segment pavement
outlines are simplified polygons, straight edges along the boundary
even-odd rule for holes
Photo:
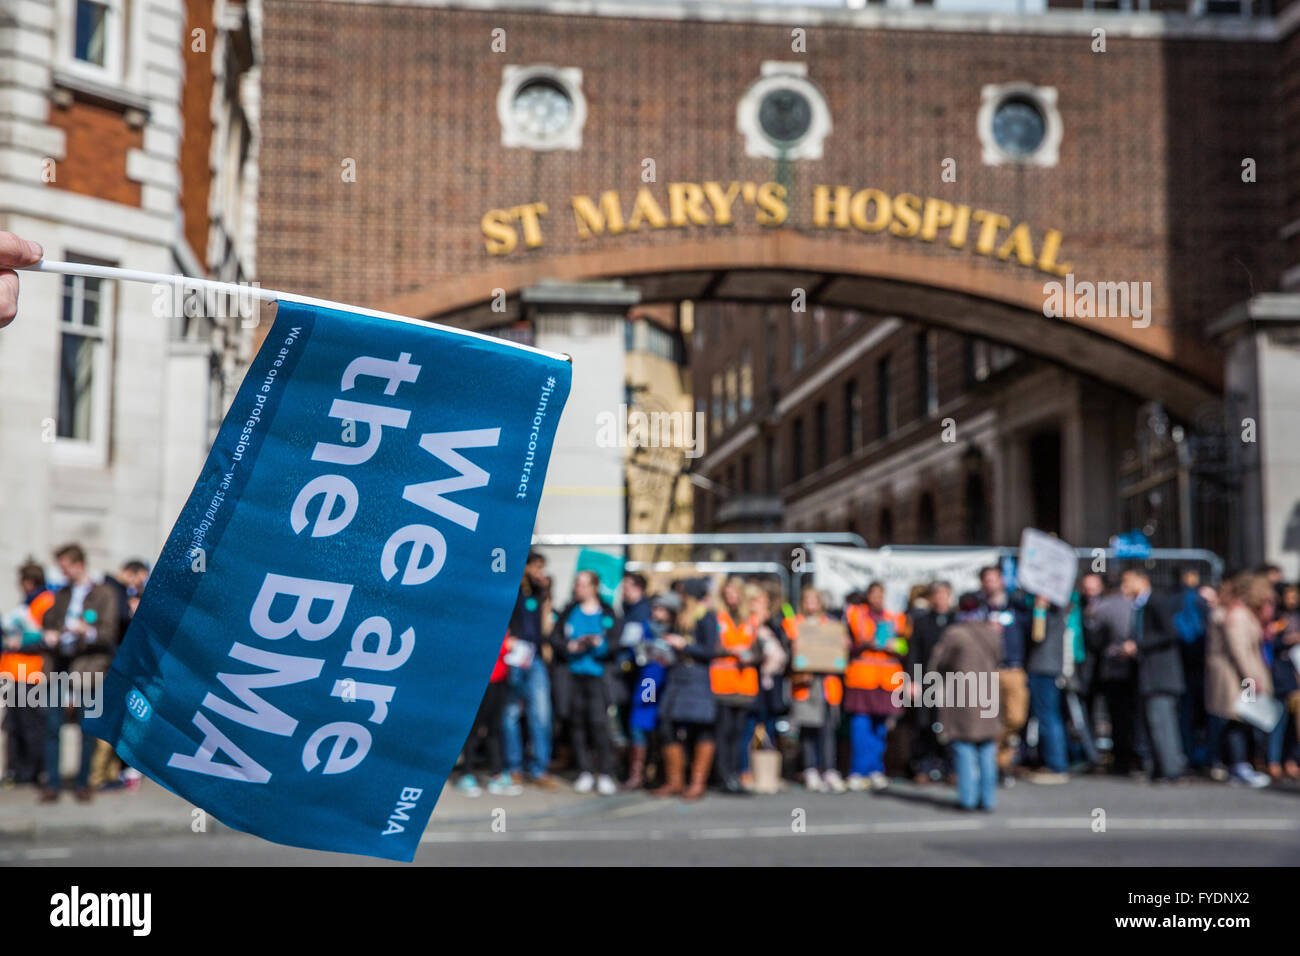
[[[696,804],[654,799],[642,792],[607,797],[527,788],[520,797],[469,796],[446,788],[424,835],[417,865],[770,865],[775,864],[1193,866],[1300,865],[1300,787],[1283,785],[1260,791],[1197,780],[1182,786],[1154,785],[1116,778],[1082,776],[1056,787],[1025,782],[1001,791],[996,813],[964,814],[953,809],[951,787],[896,781],[878,794],[815,794],[791,783],[779,794],[732,797],[712,793]],[[68,793],[55,805],[38,805],[32,787],[0,790],[0,865],[392,865],[385,861],[278,846],[227,828],[147,779],[137,791],[103,791],[89,804],[77,804]]]

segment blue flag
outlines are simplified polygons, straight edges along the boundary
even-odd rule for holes
[[[492,339],[430,326],[281,301],[272,329],[255,358],[166,545],[104,684],[104,714],[85,729],[112,744],[127,763],[232,827],[283,844],[409,861],[472,724],[502,643],[527,553],[554,436],[571,383],[568,361]]]

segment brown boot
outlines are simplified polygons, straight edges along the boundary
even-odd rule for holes
[[[632,744],[629,748],[629,777],[622,788],[626,790],[637,790],[642,788],[645,782],[644,774],[647,752],[647,747],[643,744]]]
[[[651,792],[654,797],[666,797],[681,794],[684,788],[684,770],[685,754],[683,746],[677,742],[663,746],[662,751],[663,761],[665,769],[665,784]]]
[[[697,743],[692,761],[690,785],[684,795],[684,800],[691,801],[700,799],[704,794],[706,790],[715,754],[716,745],[713,741]]]

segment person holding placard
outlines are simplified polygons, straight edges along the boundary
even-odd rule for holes
[[[837,739],[844,693],[842,679],[838,674],[802,671],[796,669],[792,676],[791,721],[799,727],[805,786],[809,791],[843,793],[848,788],[837,768]],[[823,627],[843,626],[826,614],[822,596],[815,588],[807,587],[801,594],[799,615],[785,618],[783,625],[792,645],[795,667],[799,668],[801,659],[799,637],[801,628],[813,622]],[[849,639],[845,635],[843,653],[847,657]]]
[[[1029,698],[1025,660],[1027,617],[1023,600],[1019,601],[1007,590],[1001,569],[993,564],[980,569],[981,590],[976,594],[982,616],[997,626],[1002,637],[1002,659],[999,669],[999,690],[1003,730],[998,747],[998,765],[1004,775],[1009,775],[1018,761],[1021,741],[1020,734],[1027,722]]]
[[[1031,778],[1034,782],[1047,784],[1068,782],[1068,760],[1067,737],[1062,711],[1067,652],[1072,657],[1073,648],[1067,644],[1067,615],[1065,609],[1055,606],[1043,595],[1035,595],[1033,601],[1026,665],[1031,715],[1037,719],[1040,755],[1044,770]]]

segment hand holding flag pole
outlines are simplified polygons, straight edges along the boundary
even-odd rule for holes
[[[486,334],[460,329],[402,315],[358,307],[334,301],[241,284],[174,274],[158,273],[91,264],[38,258],[35,262],[14,267],[27,271],[177,286],[190,290],[223,294],[237,298],[254,299],[268,302],[281,301],[347,311],[351,313],[406,323],[485,340],[568,362],[572,359],[566,354],[552,352]],[[4,266],[4,246],[0,242],[0,266]],[[0,319],[0,327],[6,320]]]
[[[19,282],[15,269],[29,267],[41,259],[43,252],[39,245],[6,231],[0,231],[0,328],[7,326],[16,315],[19,290]]]

